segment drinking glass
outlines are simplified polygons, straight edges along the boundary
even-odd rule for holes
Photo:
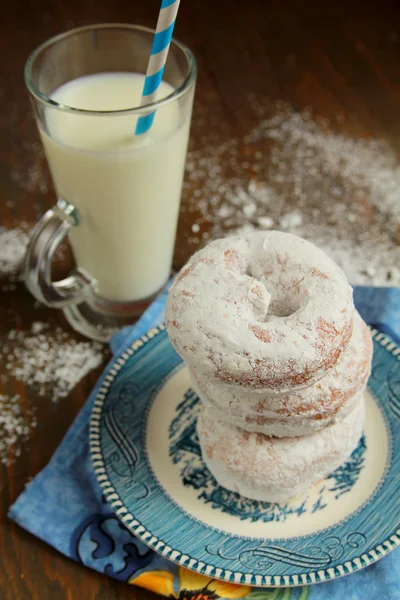
[[[99,24],[76,29],[50,39],[33,52],[26,64],[25,79],[32,101],[36,120],[49,165],[57,198],[55,206],[44,215],[34,229],[26,256],[24,274],[27,287],[37,299],[51,307],[63,309],[70,324],[86,336],[104,341],[120,326],[140,314],[165,285],[170,277],[196,80],[196,62],[189,49],[177,41],[172,41],[165,68],[159,100],[152,104],[140,106],[140,96],[130,99],[124,87],[127,74],[145,74],[155,31],[140,26],[120,24]],[[68,277],[60,281],[52,280],[52,265],[56,251],[66,235],[69,239],[76,265]],[[107,80],[100,78],[98,93],[93,87],[83,106],[68,105],[67,97],[92,76],[104,74]],[[135,136],[137,118],[156,110],[154,123],[148,134]],[[108,111],[101,108],[105,93],[113,95],[114,108]],[[64,91],[60,100],[60,88]]]

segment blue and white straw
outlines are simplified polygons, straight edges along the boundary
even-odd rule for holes
[[[157,91],[161,83],[176,20],[180,0],[162,0],[161,6],[151,52],[149,63],[147,69],[141,101],[141,107],[157,100]],[[142,135],[149,131],[153,123],[156,110],[139,117],[135,131],[136,135]]]

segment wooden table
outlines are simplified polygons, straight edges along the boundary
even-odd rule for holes
[[[176,34],[193,49],[199,64],[197,99],[192,137],[193,147],[200,148],[206,135],[211,133],[220,138],[245,135],[255,124],[254,112],[249,108],[248,95],[286,101],[296,109],[311,106],[321,114],[334,118],[338,112],[357,115],[359,126],[377,136],[389,139],[399,148],[400,118],[400,4],[389,0],[369,4],[352,1],[328,3],[293,0],[249,0],[242,2],[227,0],[182,0]],[[49,181],[43,157],[35,148],[38,138],[23,80],[24,63],[31,50],[50,36],[73,27],[94,22],[134,22],[153,26],[157,12],[158,0],[71,0],[67,3],[54,0],[21,1],[2,3],[0,26],[1,84],[0,225],[13,229],[22,221],[32,225],[54,201],[53,192],[39,183]],[[6,519],[6,511],[30,478],[46,465],[101,372],[99,367],[78,384],[68,397],[55,404],[38,396],[34,387],[24,386],[10,378],[0,379],[0,394],[21,395],[24,409],[36,408],[39,424],[14,465],[0,468],[0,501],[1,513],[0,542],[0,597],[6,600],[17,599],[133,599],[150,600],[154,594],[132,588],[95,573],[65,558]],[[60,311],[33,307],[32,297],[18,283],[16,291],[1,291],[0,334],[3,342],[11,328],[27,329],[33,321],[48,321],[53,329],[58,325],[69,330]],[[178,268],[197,245],[187,241],[194,216],[186,210],[184,197],[174,265]],[[0,374],[7,374],[4,364],[0,364]],[[352,129],[350,121],[344,129]]]

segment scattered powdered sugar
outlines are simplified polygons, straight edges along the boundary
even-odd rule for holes
[[[14,463],[16,459],[21,453],[21,444],[28,439],[33,428],[37,426],[37,421],[31,412],[25,415],[21,408],[20,399],[19,394],[11,397],[0,395],[0,462],[7,466]]]
[[[198,239],[202,242],[231,233],[274,228],[294,233],[314,242],[332,256],[345,271],[352,284],[400,285],[400,169],[395,152],[386,141],[370,138],[351,138],[337,131],[338,127],[343,127],[344,117],[339,115],[336,123],[332,125],[325,119],[313,118],[310,112],[298,113],[283,103],[272,106],[253,103],[254,110],[260,122],[244,139],[231,139],[221,144],[209,144],[203,149],[190,152],[185,186],[186,208],[199,226]]]
[[[3,275],[15,275],[18,271],[23,260],[29,239],[29,236],[23,228],[19,227],[10,230],[0,226],[0,277]]]
[[[104,357],[104,350],[101,344],[93,342],[79,342],[70,338],[69,334],[59,328],[54,331],[45,323],[37,322],[32,325],[30,332],[13,330],[8,333],[7,339],[0,351],[3,355],[2,359],[8,373],[16,379],[36,388],[39,396],[50,396],[54,402],[66,396],[84,376],[101,364]]]

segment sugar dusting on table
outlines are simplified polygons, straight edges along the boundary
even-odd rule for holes
[[[104,358],[104,346],[95,342],[77,341],[61,328],[52,329],[45,323],[37,322],[32,324],[30,331],[23,331],[11,330],[1,348],[2,360],[8,375],[22,382],[26,385],[32,387],[39,396],[44,396],[54,402],[68,395],[78,382],[90,372],[101,364]]]
[[[343,126],[344,118],[339,114],[334,129],[326,119],[315,119],[307,110],[299,113],[281,102],[272,107],[253,101],[253,108],[259,119],[259,124],[242,139],[234,138],[219,144],[208,143],[204,148],[189,153],[185,191],[186,203],[182,209],[193,213],[196,227],[192,227],[193,236],[188,240],[193,244],[204,243],[211,239],[235,232],[274,228],[297,234],[312,241],[327,252],[345,271],[351,283],[371,285],[400,285],[400,170],[395,152],[386,141],[370,138],[350,138],[337,131]]]
[[[3,227],[0,227],[0,276],[5,275],[9,276],[14,275],[18,272],[24,257],[29,239],[28,235],[25,228],[20,226],[13,229],[7,229]]]
[[[32,411],[22,411],[20,396],[17,394],[11,397],[4,395],[0,395],[0,461],[3,465],[7,466],[14,463],[17,457],[21,455],[22,445],[29,437],[32,430],[38,424]]]
[[[93,342],[83,342],[77,341],[61,328],[51,328],[49,324],[37,321],[33,323],[28,331],[11,329],[3,338],[0,347],[0,356],[3,372],[0,378],[0,383],[5,383],[11,379],[22,382],[25,386],[24,400],[17,394],[10,396],[0,393],[0,462],[7,466],[14,463],[21,453],[23,445],[29,438],[32,430],[36,425],[35,413],[29,406],[29,397],[35,398],[35,409],[39,398],[44,398],[38,402],[57,402],[68,395],[71,390],[93,369],[101,365],[105,355],[104,345]]]

